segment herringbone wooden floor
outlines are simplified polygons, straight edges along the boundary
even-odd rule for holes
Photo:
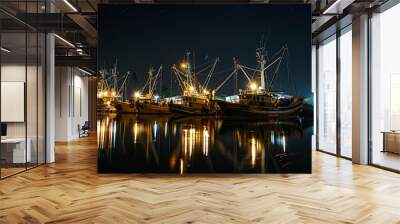
[[[184,177],[174,176],[149,176],[124,174],[98,175],[96,169],[96,139],[93,137],[66,144],[57,144],[57,163],[40,167],[7,179],[0,181],[0,223],[212,223],[386,223],[400,223],[400,175],[367,166],[353,165],[348,161],[317,152],[313,152],[313,175],[249,175],[189,176]]]

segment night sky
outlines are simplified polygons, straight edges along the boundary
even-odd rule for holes
[[[271,56],[286,44],[289,50],[288,54],[283,62],[273,89],[280,90],[306,97],[311,96],[311,11],[309,5],[102,5],[99,7],[98,24],[98,69],[110,68],[118,58],[118,72],[125,73],[129,70],[133,74],[129,80],[129,90],[131,95],[134,90],[140,89],[147,77],[147,72],[150,64],[157,68],[161,63],[163,67],[162,79],[158,86],[158,91],[161,95],[180,94],[180,89],[171,69],[171,64],[178,64],[183,58],[186,51],[194,52],[196,67],[219,56],[220,61],[217,66],[209,87],[214,88],[228,76],[233,69],[233,57],[237,57],[240,64],[255,68],[256,64],[255,50],[259,45],[260,40],[264,37],[267,53]],[[220,95],[233,95],[233,78],[216,94]],[[245,88],[247,81],[243,75],[239,75],[239,88]],[[206,73],[198,75],[200,80],[204,80]]]

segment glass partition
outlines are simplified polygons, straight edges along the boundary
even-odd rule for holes
[[[45,123],[46,125],[45,116],[45,101],[46,97],[45,95],[46,91],[45,90],[46,86],[45,81],[45,74],[46,56],[45,47],[46,43],[45,34],[41,33],[38,33],[38,49],[37,80],[37,153],[38,153],[37,157],[37,161],[39,165],[45,163],[46,156],[45,145]]]
[[[337,75],[336,66],[336,36],[332,36],[332,37],[321,43],[318,48],[318,78],[317,76],[318,89],[317,96],[318,124],[317,143],[318,141],[317,149],[331,153],[336,153],[336,135],[337,131],[336,122],[336,79]]]
[[[340,154],[345,157],[352,158],[352,37],[351,26],[350,26],[343,30],[339,39],[340,43],[340,103]]]
[[[45,35],[29,25],[30,20],[26,23],[0,11],[0,45],[1,49],[0,66],[1,95],[0,99],[1,123],[0,166],[0,178],[4,178],[11,175],[21,172],[45,162],[45,70],[44,68],[46,55],[45,52]],[[19,1],[18,3],[12,2],[1,2],[0,6],[13,6],[17,5],[20,13],[19,17],[24,16],[23,12],[36,13],[43,9],[43,1]]]
[[[313,106],[313,111],[314,109],[313,117],[314,123],[313,127],[312,144],[312,150],[316,150],[316,141],[317,125],[315,125],[317,120],[317,112],[316,108],[317,104],[316,102],[317,96],[316,98],[317,90],[317,86],[316,88],[317,81],[316,83],[317,75],[317,49],[316,45],[312,45],[312,52],[311,50],[312,55],[311,59],[312,65],[312,78],[311,83],[312,81],[312,85],[313,101],[314,99]]]
[[[26,37],[26,32],[6,33],[2,32],[1,37],[2,54],[1,59],[1,119],[2,132],[1,141],[1,159],[2,163],[1,170],[2,177],[8,176],[22,171],[26,169],[26,163],[31,161],[30,141],[27,145],[27,132],[25,106],[26,108],[26,81],[27,69],[26,62],[27,58]]]
[[[371,55],[372,63],[371,80],[370,117],[371,123],[370,128],[370,135],[372,143],[371,147],[371,159],[373,164],[396,170],[400,170],[400,102],[399,98],[400,94],[400,65],[399,61],[400,43],[400,31],[398,28],[398,21],[400,21],[400,4],[399,4],[379,14],[375,14],[371,20],[371,48]]]
[[[37,49],[38,41],[38,36],[37,32],[33,32],[29,31],[27,34],[27,72],[26,76],[27,80],[26,91],[26,103],[27,125],[27,150],[30,151],[30,158],[27,164],[27,168],[33,167],[37,165],[38,153],[38,141],[37,137],[38,131],[38,118],[37,120],[38,115],[37,106],[38,90],[37,86],[38,82],[38,47]]]

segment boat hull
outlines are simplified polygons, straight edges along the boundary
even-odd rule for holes
[[[136,104],[128,103],[121,103],[117,105],[118,112],[121,113],[126,113],[145,114],[170,114],[171,112],[168,107],[169,106],[156,104],[148,103],[140,103]]]
[[[188,115],[196,115],[203,116],[216,115],[219,110],[213,106],[208,105],[204,104],[197,104],[193,103],[189,105],[183,104],[169,104],[169,107],[172,112]]]
[[[96,109],[98,113],[116,113],[117,111],[117,110],[114,106],[108,105],[97,105],[97,108]]]
[[[289,116],[296,115],[300,114],[303,110],[303,102],[297,102],[297,103],[285,106],[280,106],[276,107],[270,106],[265,106],[251,105],[236,103],[221,102],[219,103],[221,110],[221,114],[225,116],[259,116],[272,117]]]

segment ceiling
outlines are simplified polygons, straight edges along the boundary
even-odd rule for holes
[[[53,32],[57,34],[56,42],[56,64],[61,65],[65,65],[82,66],[94,71],[96,70],[97,8],[99,4],[168,4],[172,3],[189,4],[193,3],[202,4],[213,4],[217,3],[242,4],[311,4],[313,17],[312,24],[313,39],[317,40],[329,34],[329,28],[334,27],[337,21],[349,15],[353,15],[378,6],[387,0],[273,0],[46,0],[31,1],[11,0],[2,0],[0,3],[0,17],[2,32],[6,33],[14,33],[15,39],[9,34],[4,38],[11,38],[7,41],[15,41],[14,46],[17,50],[17,44],[21,41],[16,33],[27,28],[32,31],[45,32]]]

